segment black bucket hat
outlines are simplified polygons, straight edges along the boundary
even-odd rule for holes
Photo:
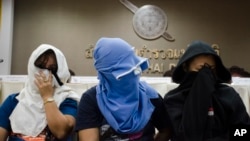
[[[204,54],[212,55],[215,57],[216,67],[217,76],[219,80],[223,83],[229,83],[231,80],[231,75],[227,68],[224,66],[221,59],[211,46],[206,43],[202,41],[196,40],[198,41],[193,41],[188,47],[183,55],[180,59],[172,75],[172,81],[176,83],[180,83],[183,79],[186,73],[186,72],[183,67],[183,64],[194,57],[199,55]]]

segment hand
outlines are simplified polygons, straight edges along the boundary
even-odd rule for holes
[[[41,96],[44,101],[45,101],[48,99],[46,98],[53,97],[54,92],[54,88],[52,86],[52,81],[53,79],[52,74],[50,71],[48,76],[47,76],[41,71],[40,70],[38,74],[35,74],[35,83],[39,90]]]

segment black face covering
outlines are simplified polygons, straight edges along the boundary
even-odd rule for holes
[[[186,72],[186,73],[183,79],[180,83],[180,87],[183,88],[188,88],[192,87],[193,83],[195,82],[198,75],[200,74],[204,74],[204,73],[208,75],[208,77],[212,79],[215,82],[219,81],[217,75],[216,77],[215,69],[213,69],[210,65],[206,64],[204,64],[204,65],[198,72],[194,71]]]
[[[216,65],[216,73],[221,83],[229,83],[231,79],[231,75],[227,68],[224,66],[220,57],[209,44],[206,43],[201,41],[196,41],[192,42],[180,59],[177,65],[172,74],[172,78],[173,82],[178,83],[178,84],[182,82],[186,74],[185,70],[183,68],[183,64],[184,64],[189,60],[197,56],[202,55],[211,55],[214,57]]]
[[[192,74],[196,74],[196,78],[195,76],[191,82],[191,87],[186,97],[183,109],[183,125],[184,131],[188,140],[202,140],[204,136],[206,129],[208,114],[208,110],[212,108],[213,108],[212,101],[212,95],[215,91],[216,78],[214,74],[209,65],[205,64],[199,71],[199,72],[194,73],[196,72],[189,73]],[[185,81],[189,84],[190,82]]]
[[[233,124],[238,124],[245,123],[249,117],[245,110],[244,105],[238,109],[236,104],[243,104],[240,98],[236,92],[227,86],[219,82],[221,82],[220,78],[216,76],[217,73],[209,65],[205,64],[198,72],[186,72],[180,84],[177,88],[170,91],[164,96],[164,100],[167,111],[172,122],[174,133],[173,140],[194,141],[200,141],[229,140],[230,130]]]

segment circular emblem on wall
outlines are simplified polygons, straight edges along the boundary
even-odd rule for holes
[[[120,2],[124,5],[130,10],[134,13],[133,20],[133,26],[134,30],[137,34],[139,36],[142,38],[147,39],[155,39],[161,36],[170,41],[176,40],[166,31],[167,25],[167,17],[164,11],[160,8],[154,5],[145,5],[139,8],[138,8],[130,2],[127,0],[120,0]]]
[[[160,37],[165,31],[167,27],[167,17],[164,12],[159,7],[152,5],[144,5],[136,11],[133,17],[133,27],[136,33],[141,37],[147,39],[154,39]]]

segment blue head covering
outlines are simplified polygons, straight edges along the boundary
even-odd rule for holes
[[[94,51],[95,67],[98,73],[98,78],[100,81],[96,88],[97,92],[97,100],[99,108],[102,113],[107,121],[113,128],[116,131],[120,133],[135,133],[141,131],[145,126],[148,122],[151,117],[154,107],[151,102],[149,98],[157,98],[158,96],[157,92],[146,83],[140,81],[139,75],[143,70],[147,69],[149,65],[147,59],[135,55],[133,48],[128,43],[123,40],[119,38],[102,38],[97,41]]]

